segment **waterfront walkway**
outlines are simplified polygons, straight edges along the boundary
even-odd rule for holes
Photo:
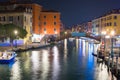
[[[34,47],[34,48],[47,45],[49,44],[44,44],[36,43],[32,43],[30,44],[25,45],[27,44],[23,45],[21,45],[17,46],[17,48],[14,46],[10,46],[4,47],[0,46],[0,51],[11,50],[24,49],[30,48]]]

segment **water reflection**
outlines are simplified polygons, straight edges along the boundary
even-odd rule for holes
[[[46,50],[42,50],[42,55],[41,68],[38,68],[42,70],[41,79],[42,80],[47,80],[48,75],[49,71],[49,66],[50,66],[48,57],[49,57],[48,51]],[[50,55],[51,55],[51,54],[50,53]],[[33,78],[33,80],[34,80],[34,79]]]
[[[33,79],[31,80],[37,80],[38,76],[39,75],[37,75],[39,71],[40,65],[39,60],[40,62],[39,53],[38,51],[32,51],[31,59],[32,65],[32,73],[33,71],[32,76]]]
[[[96,52],[97,48],[97,44],[90,43],[84,40],[80,39],[73,40],[73,42],[70,41],[66,39],[63,41],[65,42],[60,45],[58,45],[41,49],[37,49],[33,51],[24,52],[22,53],[18,53],[17,60],[10,68],[8,65],[0,65],[0,72],[3,72],[1,73],[0,74],[0,80],[103,80],[101,79],[106,80],[109,78],[110,80],[110,78],[106,70],[106,66],[102,66],[102,71],[101,68],[101,63],[99,67],[96,62],[96,57],[95,59],[92,55],[93,52]]]
[[[57,80],[58,78],[59,73],[60,69],[59,58],[59,52],[57,47],[55,45],[53,48],[53,56],[54,54],[53,63],[53,75],[52,73],[53,77],[52,75],[52,80]]]
[[[15,64],[14,64],[11,70],[11,75],[10,80],[21,80],[21,73],[20,62],[18,58]]]
[[[68,53],[67,48],[67,39],[64,39],[64,57],[66,60],[67,56],[67,51]]]

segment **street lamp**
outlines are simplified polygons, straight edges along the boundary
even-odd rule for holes
[[[16,39],[15,41],[16,47],[17,49],[17,37],[18,31],[16,30],[14,31]]]

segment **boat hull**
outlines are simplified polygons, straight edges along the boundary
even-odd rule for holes
[[[15,56],[16,58],[17,54],[15,54],[9,59],[0,59],[0,64],[8,64],[15,61]]]

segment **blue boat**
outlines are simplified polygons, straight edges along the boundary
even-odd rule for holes
[[[12,52],[10,58],[8,59],[0,59],[0,64],[8,64],[15,61],[15,57],[18,55],[14,52]]]

